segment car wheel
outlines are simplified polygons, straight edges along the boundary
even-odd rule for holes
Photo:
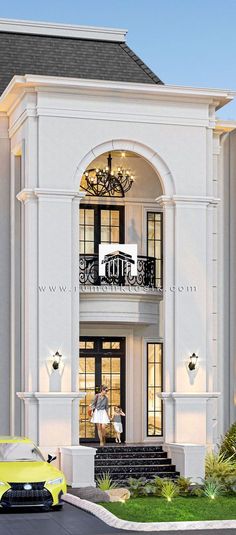
[[[63,504],[59,504],[52,507],[53,512],[54,511],[58,511],[62,510],[63,506]]]

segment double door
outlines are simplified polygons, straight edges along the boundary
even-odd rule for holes
[[[79,390],[85,392],[85,398],[81,400],[79,417],[80,421],[80,442],[98,442],[96,426],[90,422],[90,418],[88,414],[89,405],[100,390],[102,384],[106,385],[109,389],[108,394],[109,407],[108,412],[110,417],[112,417],[115,405],[120,405],[125,412],[125,338],[115,337],[81,337],[80,342],[79,377]],[[107,431],[106,435],[108,441],[114,441],[114,429],[112,423],[107,425]],[[121,437],[124,442],[125,439],[125,426],[123,421],[123,433]]]

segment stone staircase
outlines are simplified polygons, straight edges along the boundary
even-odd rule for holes
[[[121,483],[127,482],[127,479],[131,477],[136,478],[144,477],[149,480],[153,479],[155,477],[166,477],[174,479],[179,475],[171,461],[163,450],[162,446],[134,445],[107,445],[103,448],[98,447],[95,459],[95,479],[100,476],[108,471],[113,481]]]

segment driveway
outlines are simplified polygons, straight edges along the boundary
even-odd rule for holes
[[[122,531],[111,528],[93,516],[83,511],[68,504],[64,504],[64,510],[47,513],[24,509],[16,510],[9,512],[0,511],[0,535],[105,535],[110,534],[123,535],[130,534],[134,535],[140,532],[122,530]],[[206,531],[189,531],[181,532],[184,535],[193,535],[194,532],[197,535],[235,535],[235,530],[208,530]],[[181,533],[179,532],[166,532],[153,532],[157,535],[176,535]]]

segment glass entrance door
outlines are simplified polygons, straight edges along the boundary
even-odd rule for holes
[[[113,411],[115,405],[120,405],[125,412],[125,338],[104,338],[82,337],[80,341],[79,380],[79,389],[87,394],[80,404],[80,442],[97,442],[98,438],[95,425],[91,423],[88,414],[88,409],[96,393],[100,391],[100,385],[105,384],[109,389],[108,395],[109,403],[109,416],[112,417]],[[114,433],[113,424],[107,425],[107,441],[114,441]],[[124,431],[121,438],[124,442],[125,439],[125,426],[123,425]]]

